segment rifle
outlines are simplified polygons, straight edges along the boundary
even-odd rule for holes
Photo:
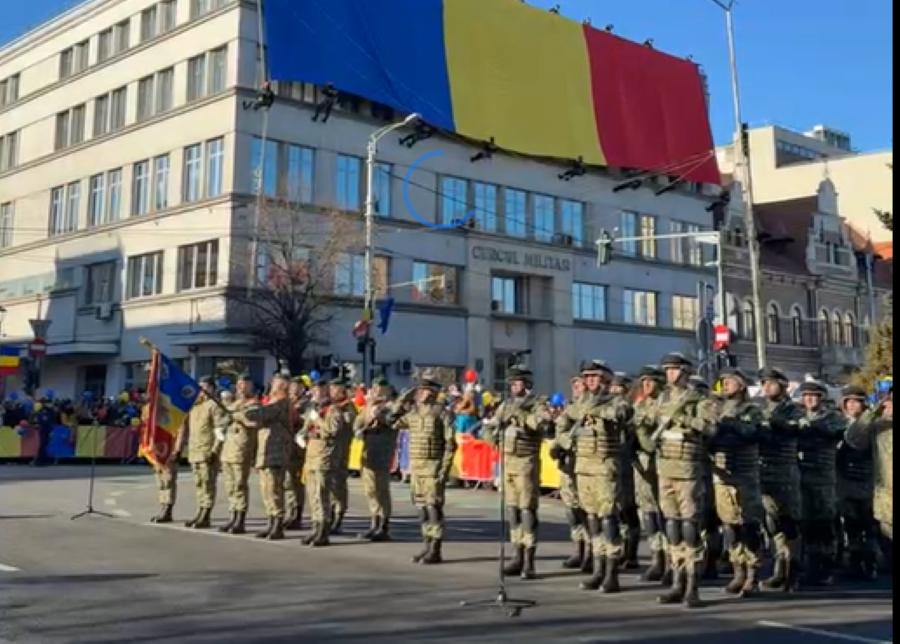
[[[664,422],[659,425],[659,426],[650,437],[650,443],[657,444],[663,432],[666,431],[671,424],[674,418],[683,412],[687,407],[689,403],[697,402],[689,392],[688,392],[683,400],[672,414],[669,415]]]

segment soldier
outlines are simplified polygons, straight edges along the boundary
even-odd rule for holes
[[[633,455],[632,466],[635,494],[641,524],[647,537],[651,558],[651,564],[641,577],[646,581],[662,581],[666,565],[666,547],[664,521],[659,507],[657,470],[654,455],[640,448],[635,429],[644,423],[645,416],[651,412],[661,391],[665,378],[664,374],[656,366],[646,366],[640,370],[639,378],[640,390],[634,409],[633,421],[629,426],[629,441],[632,446],[631,451]]]
[[[390,404],[393,392],[391,386],[385,378],[381,377],[375,379],[364,410],[357,416],[354,425],[355,434],[362,439],[363,445],[361,464],[361,477],[371,516],[371,524],[368,531],[359,535],[359,538],[375,541],[386,541],[390,539],[389,528],[391,513],[390,475],[396,449],[397,433],[390,421]]]
[[[232,418],[228,424],[227,430],[221,438],[223,445],[221,454],[222,470],[229,499],[230,521],[225,525],[219,528],[220,532],[235,534],[244,534],[246,517],[248,509],[249,475],[256,456],[257,440],[256,432],[247,428]],[[244,411],[257,404],[252,379],[247,373],[239,377],[236,384],[236,398],[227,408],[232,414]]]
[[[154,464],[153,469],[158,490],[158,497],[161,511],[149,520],[153,523],[171,523],[173,519],[173,510],[177,495],[177,486],[178,464],[181,445],[176,438],[176,445],[160,468]]]
[[[874,536],[873,496],[874,492],[872,450],[870,444],[861,449],[855,449],[845,438],[838,446],[837,461],[837,492],[841,530],[838,537],[840,543],[846,533],[849,556],[849,573],[852,579],[872,579],[877,575]],[[863,416],[867,407],[867,397],[864,388],[849,386],[842,391],[841,407],[848,424],[847,434],[855,423],[863,422]]]
[[[413,563],[438,564],[442,562],[442,543],[444,536],[444,520],[443,509],[445,497],[445,488],[451,468],[456,447],[452,414],[436,401],[440,385],[431,378],[423,377],[416,390],[409,391],[396,402],[393,408],[394,424],[397,429],[407,429],[409,434],[410,486],[412,501],[418,512],[425,549],[413,557]],[[405,412],[404,407],[411,402],[414,395],[416,400],[411,409]]]
[[[661,512],[665,516],[670,565],[673,572],[673,586],[671,591],[659,597],[659,602],[667,604],[681,602],[692,608],[700,605],[698,593],[699,578],[705,558],[705,546],[701,536],[700,528],[706,503],[707,441],[714,431],[716,419],[714,405],[688,386],[687,380],[692,363],[680,353],[673,353],[665,356],[661,362],[667,384],[652,414],[646,415],[637,433],[643,450],[656,453]]]
[[[556,420],[556,431],[554,443],[551,449],[551,456],[559,462],[562,475],[561,496],[565,505],[572,538],[576,546],[575,554],[563,563],[563,567],[570,569],[580,568],[583,573],[592,574],[593,570],[592,551],[587,530],[586,515],[577,493],[577,478],[575,474],[575,463],[577,459],[571,434],[581,423],[585,410],[590,407],[599,396],[604,377],[612,377],[612,371],[602,361],[582,362],[580,380],[573,384],[573,392],[581,392],[573,398]]]
[[[348,471],[350,451],[353,438],[353,424],[356,414],[356,409],[352,400],[348,395],[346,382],[337,385],[333,382],[329,387],[329,394],[332,404],[340,408],[345,415],[349,415],[350,419],[349,424],[343,424],[336,438],[338,451],[335,457],[335,468],[333,474],[334,484],[331,501],[330,533],[336,535],[341,534],[344,517],[349,508]]]
[[[281,374],[275,374],[272,379],[268,398],[265,405],[248,406],[245,410],[236,412],[233,417],[235,421],[241,423],[248,429],[256,432],[257,445],[255,465],[259,478],[261,497],[265,506],[268,519],[267,527],[255,535],[258,539],[279,540],[284,539],[284,471],[287,464],[287,451],[291,440],[290,417],[290,404],[288,396],[288,378]]]
[[[720,566],[730,568],[727,551],[724,547],[721,522],[716,511],[712,467],[706,467],[704,477],[704,483],[706,490],[706,505],[703,519],[701,523],[701,537],[704,543],[706,554],[702,578],[708,580],[714,580],[718,578],[718,570]],[[718,395],[713,393],[705,379],[698,375],[691,375],[688,380],[688,386],[704,398],[714,403],[718,401]]]
[[[791,591],[795,590],[797,581],[799,528],[802,520],[802,510],[798,453],[798,423],[804,412],[787,396],[788,378],[782,371],[774,368],[767,368],[759,371],[764,397],[761,403],[763,438],[760,444],[760,477],[766,529],[774,547],[774,564],[773,575],[761,583],[762,589]]]
[[[713,482],[716,512],[723,526],[726,547],[733,570],[733,578],[725,587],[726,592],[746,597],[756,592],[760,545],[760,526],[763,516],[759,470],[759,444],[762,415],[759,409],[748,397],[747,388],[750,383],[746,375],[738,369],[726,368],[720,372],[724,394],[719,407],[716,433],[710,442],[713,460]]]
[[[550,420],[543,408],[543,402],[531,393],[533,381],[532,372],[522,367],[511,367],[507,375],[510,396],[499,407],[487,426],[489,430],[488,441],[502,449],[504,475],[502,483],[511,543],[516,547],[514,558],[504,569],[506,575],[521,575],[521,579],[535,579],[535,556],[538,538],[538,511],[540,492],[540,455],[544,426]]]
[[[289,385],[289,398],[291,409],[291,433],[292,439],[288,446],[288,451],[284,485],[285,491],[285,528],[291,530],[302,530],[302,517],[305,495],[305,488],[303,484],[302,477],[305,458],[305,450],[296,439],[300,429],[303,412],[308,402],[308,398],[304,382],[299,378],[294,378]]]
[[[635,498],[635,487],[632,466],[635,456],[634,444],[626,439],[621,450],[622,460],[620,471],[621,476],[620,521],[623,533],[624,553],[621,562],[623,569],[632,570],[639,568],[638,555],[641,533],[641,525]],[[631,415],[633,415],[632,401],[631,397],[633,381],[625,372],[615,372],[609,388],[609,393],[622,399],[631,408]]]
[[[834,521],[836,513],[836,458],[837,446],[846,430],[846,423],[838,411],[828,409],[824,403],[827,393],[824,386],[816,382],[803,382],[799,388],[805,412],[798,422],[799,432],[799,450],[798,455],[800,464],[803,519],[802,531],[805,554],[806,582],[812,585],[830,584],[831,580],[829,574],[831,553],[834,546]]]
[[[188,459],[192,467],[197,503],[197,511],[195,517],[186,523],[187,527],[198,529],[210,528],[212,508],[215,502],[217,473],[219,469],[216,436],[216,429],[225,426],[227,420],[215,398],[215,385],[212,377],[207,376],[200,379],[200,393],[183,423],[182,432],[187,436],[188,446]]]

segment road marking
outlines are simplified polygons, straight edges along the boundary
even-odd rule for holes
[[[113,506],[117,505],[117,503],[116,499],[111,498],[107,498],[105,499],[104,500],[104,504],[108,506]]]
[[[115,508],[112,513],[117,516],[122,517],[131,517],[132,515],[131,513],[125,510],[120,508]]]
[[[117,490],[119,491],[113,491],[109,493],[111,497],[117,497],[122,495],[126,492],[122,490]]]
[[[18,572],[22,571],[19,568],[1,563],[0,564],[0,572]]]
[[[468,533],[477,534],[483,534],[487,531],[480,529],[468,528],[453,526],[449,526],[450,530]]]
[[[891,640],[882,640],[864,637],[855,635],[839,633],[830,631],[807,627],[793,625],[777,622],[765,620],[759,620],[758,624],[766,627],[782,629],[822,636],[837,639],[856,642],[861,642],[869,644],[891,644]]]

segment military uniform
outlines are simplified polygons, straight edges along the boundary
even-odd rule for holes
[[[444,513],[445,487],[451,468],[456,447],[452,414],[437,402],[417,403],[407,412],[403,413],[398,406],[406,401],[401,399],[395,408],[398,412],[395,424],[396,429],[406,429],[409,435],[410,483],[412,501],[418,512],[425,549],[412,559],[418,563],[433,564],[442,562],[441,548],[444,535]],[[426,380],[419,385],[436,392],[441,388],[437,382]]]
[[[188,460],[191,465],[195,488],[198,512],[194,519],[185,523],[189,527],[200,529],[209,527],[211,514],[215,501],[217,476],[219,467],[218,462],[218,445],[216,439],[216,429],[224,427],[228,421],[220,406],[205,394],[194,405],[186,417],[184,429],[188,438]],[[208,384],[204,378],[201,384]]]
[[[764,512],[761,498],[758,443],[761,431],[762,415],[759,409],[746,395],[747,379],[738,369],[724,369],[720,376],[742,383],[738,393],[724,396],[719,405],[716,431],[710,442],[713,467],[713,482],[716,512],[723,526],[726,546],[735,576],[724,589],[729,593],[745,596],[756,590],[760,546],[759,531]]]
[[[221,452],[222,471],[229,500],[229,509],[231,513],[231,521],[219,530],[235,534],[244,534],[246,516],[248,511],[249,479],[250,471],[256,457],[257,439],[255,431],[232,419],[227,428]],[[259,403],[252,399],[235,400],[227,408],[233,414],[244,411]]]
[[[774,381],[781,385],[782,391],[777,397],[765,398],[760,404],[763,432],[760,444],[760,477],[766,529],[772,542],[775,560],[773,576],[761,583],[763,587],[770,590],[793,590],[799,561],[799,528],[803,519],[798,451],[798,422],[805,412],[787,396],[788,377],[778,369],[765,369],[760,372],[761,381]]]
[[[636,456],[636,441],[629,440],[626,431],[626,436],[622,446],[620,472],[620,522],[624,552],[620,561],[624,569],[635,569],[639,567],[638,558],[638,552],[641,534],[641,523],[636,502],[636,496],[634,476],[632,465]],[[629,408],[629,417],[633,416],[634,411],[630,393],[633,382],[629,376],[622,372],[616,372],[610,384],[610,393],[619,397]]]
[[[352,401],[348,400],[349,405],[344,405],[345,411],[350,414],[350,421],[348,425],[342,425],[337,437],[336,466],[333,473],[334,486],[331,501],[331,518],[330,525],[332,534],[340,534],[344,517],[349,509],[349,491],[348,486],[349,468],[349,459],[353,436],[353,425],[356,415],[356,408]]]
[[[392,509],[390,486],[390,475],[396,451],[397,432],[390,422],[390,397],[386,395],[373,398],[356,418],[354,428],[357,435],[361,437],[363,444],[361,463],[361,476],[372,522],[369,531],[360,536],[375,541],[383,541],[389,539],[389,525]],[[386,381],[375,381],[374,387],[388,387]]]
[[[288,529],[300,530],[302,526],[302,517],[305,498],[305,487],[303,483],[303,472],[306,454],[306,450],[298,444],[296,438],[301,430],[303,414],[308,404],[306,399],[290,399],[291,409],[291,441],[288,447],[287,460],[284,483],[285,493],[285,522]]]
[[[160,513],[150,519],[152,523],[170,523],[172,520],[172,512],[177,496],[178,454],[176,453],[171,456],[169,460],[160,467],[154,465],[153,469],[158,491],[158,500],[161,506]]]

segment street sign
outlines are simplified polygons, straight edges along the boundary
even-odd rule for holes
[[[354,338],[360,339],[366,336],[369,330],[370,324],[369,320],[358,320],[354,325],[352,330],[352,334]]]
[[[716,325],[714,329],[714,349],[718,351],[727,347],[730,345],[731,337],[731,332],[728,326],[724,325]]]
[[[44,356],[47,351],[47,346],[46,341],[41,338],[35,338],[28,346],[28,350],[29,356],[35,358]]]

